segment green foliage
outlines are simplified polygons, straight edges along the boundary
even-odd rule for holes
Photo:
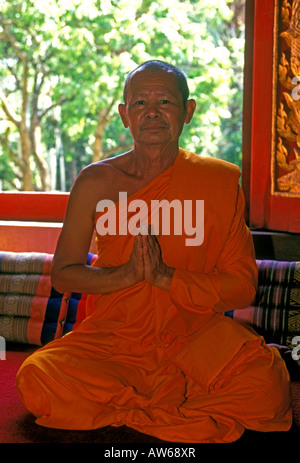
[[[207,0],[117,0],[49,0],[42,2],[35,0],[4,0],[1,14],[0,29],[8,25],[18,48],[5,41],[0,41],[0,85],[19,113],[21,98],[22,63],[18,51],[26,55],[30,69],[28,87],[31,104],[37,77],[42,85],[38,110],[41,117],[42,139],[45,154],[57,149],[57,133],[61,137],[67,173],[72,170],[72,175],[67,176],[67,190],[71,187],[74,177],[74,166],[77,173],[85,165],[92,162],[94,136],[102,113],[104,123],[103,152],[116,154],[131,141],[129,133],[124,129],[118,116],[118,103],[122,100],[123,82],[128,72],[144,61],[153,58],[165,60],[182,68],[187,74],[192,97],[197,100],[197,109],[191,125],[185,127],[181,139],[181,146],[198,154],[220,157],[239,164],[241,159],[242,82],[243,60],[243,25],[233,28],[232,21],[235,11],[235,4],[242,5],[243,1]],[[0,147],[0,162],[9,167],[9,154],[3,143]],[[12,171],[10,167],[0,172],[6,189],[12,178]],[[0,110],[0,134],[5,132],[8,126],[12,127]]]

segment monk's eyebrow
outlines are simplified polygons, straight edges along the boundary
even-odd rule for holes
[[[161,98],[162,97],[174,97],[174,95],[170,92],[167,89],[166,91],[156,92],[156,95]],[[151,96],[151,92],[140,92],[142,93],[137,93],[132,95],[132,98],[136,99],[137,98],[144,98],[149,96],[150,94]]]

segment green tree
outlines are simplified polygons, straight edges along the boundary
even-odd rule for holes
[[[1,59],[0,64],[1,92],[0,99],[7,124],[1,124],[5,129],[6,136],[1,136],[0,140],[4,151],[14,163],[17,177],[21,180],[21,187],[25,190],[32,190],[35,186],[36,179],[34,174],[37,168],[42,189],[49,190],[49,171],[41,141],[42,119],[52,107],[60,103],[51,100],[51,79],[55,76],[51,75],[51,62],[55,53],[50,17],[37,8],[34,1],[23,2],[19,1],[3,1],[0,16],[1,33],[0,52]],[[15,131],[18,135],[18,143],[11,143],[10,131],[12,134],[12,139],[16,140]]]
[[[232,70],[232,74],[230,80],[230,97],[228,107],[230,117],[221,119],[221,130],[222,136],[218,144],[220,155],[223,159],[233,162],[241,166],[242,156],[241,145],[242,147],[242,110],[243,106],[244,54],[245,28],[245,0],[235,0],[230,3],[231,16],[228,21],[224,21],[220,30],[220,37],[223,43],[230,53],[230,58]]]
[[[0,124],[1,161],[10,162],[22,189],[38,188],[46,190],[54,186],[57,179],[58,159],[67,172],[66,188],[69,189],[77,173],[84,165],[127,150],[133,145],[130,134],[124,129],[118,116],[118,104],[122,99],[123,82],[126,74],[143,61],[154,58],[168,61],[182,68],[187,74],[192,95],[199,103],[192,124],[186,126],[181,141],[182,146],[203,155],[222,156],[234,161],[240,156],[238,142],[234,142],[229,154],[227,141],[235,132],[230,130],[230,121],[234,115],[237,125],[241,114],[240,102],[235,101],[233,60],[236,53],[236,42],[228,40],[228,31],[235,16],[234,6],[241,1],[216,0],[208,3],[204,0],[134,0],[130,2],[123,0],[87,0],[75,1],[49,0],[45,3],[34,0],[4,0],[0,20],[0,81],[3,120]],[[58,181],[59,188],[65,188],[62,180]],[[10,178],[8,169],[6,175]]]

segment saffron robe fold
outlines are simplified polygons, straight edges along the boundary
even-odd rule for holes
[[[245,307],[250,304],[255,294],[257,273],[251,236],[244,222],[244,200],[239,184],[239,169],[223,161],[200,157],[180,149],[173,166],[128,199],[140,199],[150,206],[152,200],[204,200],[204,242],[198,246],[186,246],[187,234],[174,235],[172,225],[170,235],[160,234],[159,239],[164,263],[176,269],[169,292],[143,281],[129,288],[108,294],[88,295],[87,300],[87,316],[74,331],[40,349],[25,361],[17,374],[17,387],[24,404],[37,418],[37,423],[44,426],[67,429],[94,429],[108,425],[118,426],[125,425],[167,441],[184,442],[230,442],[238,439],[246,428],[263,431],[288,430],[291,424],[289,381],[287,370],[276,349],[268,347],[262,338],[223,314],[227,310]],[[133,245],[134,235],[97,235],[98,258],[93,265],[97,267],[109,267],[124,264],[129,258]]]

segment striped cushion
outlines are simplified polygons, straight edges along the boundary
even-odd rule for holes
[[[37,253],[22,253],[0,252],[0,335],[8,341],[42,345],[69,332],[85,318],[86,295],[75,293],[59,293],[52,287],[50,276],[53,255]],[[276,343],[293,347],[293,338],[300,335],[300,262],[289,262],[265,260],[257,260],[259,272],[258,287],[255,299],[249,308],[229,311],[225,314],[240,322],[253,328],[269,343]],[[95,254],[88,254],[87,264],[91,265],[96,259]]]
[[[293,347],[293,338],[300,334],[300,262],[293,262],[266,260],[258,260],[257,263],[259,272],[258,277],[258,287],[255,298],[251,306],[245,309],[235,310],[225,313],[239,322],[252,327],[270,343],[276,343]]]
[[[52,287],[50,274],[53,254],[0,252],[0,336],[4,337],[7,342],[17,342],[38,345],[44,345],[52,340],[62,336],[73,329],[76,319],[77,309],[81,295],[67,293],[63,294],[58,292]],[[92,254],[88,254],[87,264],[91,263],[96,257]]]

